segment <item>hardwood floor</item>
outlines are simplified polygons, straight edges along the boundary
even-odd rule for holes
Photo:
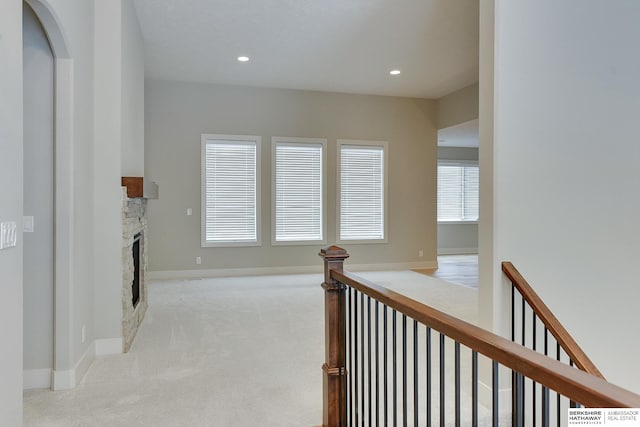
[[[438,269],[419,269],[413,270],[419,273],[442,279],[457,284],[477,288],[478,286],[478,255],[447,255],[438,257]]]

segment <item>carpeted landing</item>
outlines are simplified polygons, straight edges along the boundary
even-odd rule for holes
[[[288,275],[177,281],[160,281],[149,284],[149,310],[129,353],[97,358],[77,388],[67,391],[34,390],[25,392],[24,421],[25,426],[190,426],[251,427],[255,426],[294,427],[319,425],[322,418],[322,380],[321,367],[324,357],[323,289],[321,275]],[[359,275],[473,323],[477,318],[477,290],[409,271],[359,273]]]

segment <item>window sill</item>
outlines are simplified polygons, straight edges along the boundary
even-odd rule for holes
[[[272,241],[271,245],[274,246],[309,246],[326,245],[327,241],[326,240],[310,240],[288,241]]]
[[[364,244],[384,244],[389,243],[387,239],[371,239],[367,240],[338,240],[337,243],[340,244],[353,244],[351,245],[359,244],[357,245]]]
[[[480,222],[477,220],[473,221],[438,221],[437,224],[440,225],[450,225],[461,224],[476,225]]]

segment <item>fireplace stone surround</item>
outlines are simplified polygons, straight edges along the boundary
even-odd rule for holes
[[[128,352],[146,312],[147,304],[146,274],[147,270],[147,235],[146,198],[128,198],[126,187],[122,187],[122,263],[123,267],[122,320],[123,352]],[[135,272],[133,250],[135,237],[140,233],[139,248],[139,302],[134,306],[132,302],[133,297],[132,288]]]

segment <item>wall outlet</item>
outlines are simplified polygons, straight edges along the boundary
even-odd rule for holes
[[[81,331],[81,342],[84,343],[85,343],[86,339],[86,327],[87,326],[83,325]]]
[[[424,253],[423,254],[423,250],[419,250],[418,252],[418,256],[421,257],[423,257]]]
[[[192,208],[187,208],[186,211],[186,215],[188,216],[192,216],[193,213]]]
[[[196,258],[196,264],[199,265],[200,265],[202,261],[200,256],[199,256],[197,257]]]

